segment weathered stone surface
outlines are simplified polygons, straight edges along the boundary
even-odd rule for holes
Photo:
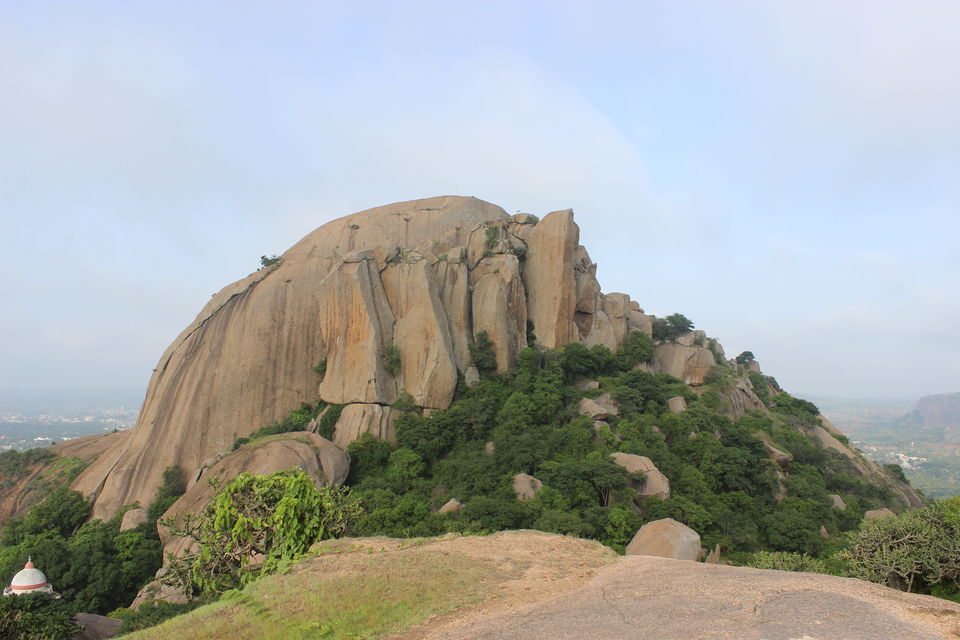
[[[117,633],[124,622],[118,618],[114,618],[88,613],[77,613],[72,617],[75,622],[83,627],[82,631],[72,636],[71,640],[101,640],[114,637]]]
[[[573,262],[576,297],[575,311],[584,313],[593,314],[599,309],[601,297],[601,289],[596,277],[596,265],[591,260],[587,251],[582,245],[578,245],[574,253]]]
[[[334,404],[358,402],[393,403],[397,397],[397,383],[385,369],[387,347],[394,344],[394,316],[390,309],[379,273],[373,261],[365,260],[353,263],[344,262],[336,266],[331,274],[318,284],[317,296],[326,302],[319,310],[321,318],[319,329],[320,336],[332,336],[325,350],[329,375],[325,375],[319,389],[320,397]]]
[[[375,437],[397,444],[394,422],[401,412],[392,408],[376,404],[352,404],[343,408],[334,430],[333,441],[340,449],[345,450],[349,444],[365,433],[369,433]]]
[[[879,518],[891,516],[896,515],[893,511],[888,508],[883,508],[879,509],[870,510],[866,511],[863,516],[865,520],[871,520]]]
[[[517,224],[524,225],[536,225],[539,220],[537,216],[532,214],[526,213],[518,213],[512,216],[512,221]]]
[[[626,548],[626,555],[645,555],[684,560],[697,561],[701,554],[701,543],[699,534],[692,529],[672,519],[668,518],[649,522],[640,528]]]
[[[681,396],[676,396],[668,399],[667,403],[669,411],[674,414],[678,414],[682,413],[687,409],[686,400]]]
[[[605,393],[595,398],[582,398],[578,405],[578,412],[595,420],[605,420],[611,416],[615,416],[619,414],[619,410],[609,393]]]
[[[783,470],[788,470],[792,461],[792,456],[778,449],[764,439],[764,447],[767,453],[774,462]]]
[[[146,523],[148,520],[148,516],[147,509],[141,507],[137,507],[126,511],[123,516],[120,526],[120,531],[125,531],[133,529],[142,524]]]
[[[446,408],[450,404],[457,382],[457,363],[448,320],[439,293],[434,269],[423,259],[413,259],[388,266],[381,275],[388,303],[395,319],[393,330],[393,342],[400,354],[401,368],[398,381],[400,389],[412,396],[416,405],[433,408]]]
[[[645,315],[642,310],[631,309],[628,318],[628,331],[640,331],[644,333],[649,337],[652,337],[653,330],[652,327],[652,321],[650,317]],[[631,306],[635,303],[631,302]]]
[[[626,294],[613,292],[602,296],[602,310],[608,319],[613,331],[614,336],[617,344],[621,344],[629,329],[628,322],[631,316],[630,297]]]
[[[479,372],[476,366],[468,366],[464,373],[464,380],[465,384],[469,387],[473,387],[479,384],[481,380]]]
[[[662,342],[656,346],[655,350],[653,367],[656,373],[665,373],[675,377],[690,385],[702,385],[705,377],[715,363],[713,355],[709,349],[705,347],[689,346],[672,342]]]
[[[616,350],[618,343],[616,333],[608,315],[600,309],[591,314],[576,312],[575,319],[582,342],[585,346],[590,347],[601,345],[606,347],[612,351]]]
[[[62,457],[73,457],[85,462],[90,462],[106,452],[112,447],[126,442],[131,433],[130,428],[110,433],[89,435],[76,438],[47,447]]]
[[[174,503],[163,516],[178,519],[185,513],[199,513],[208,503],[215,493],[207,481],[215,478],[223,487],[243,472],[247,472],[253,475],[263,475],[283,470],[300,469],[310,475],[319,486],[339,485],[345,480],[349,471],[349,457],[329,441],[315,434],[307,432],[292,432],[255,441],[241,447],[225,457],[203,474],[203,482],[198,482]],[[166,527],[158,527],[165,553],[179,554],[188,545],[185,540],[170,536]]]
[[[599,382],[595,380],[581,380],[574,385],[576,389],[583,391],[599,389]]]
[[[486,454],[491,455],[495,454],[495,443],[491,441],[489,441],[485,443],[485,447],[484,449]]]
[[[722,395],[727,400],[728,408],[726,412],[732,419],[737,420],[751,410],[759,410],[767,413],[767,408],[755,393],[749,380],[740,378],[736,382],[733,388]]]
[[[845,511],[847,507],[841,496],[837,494],[829,494],[832,504],[833,508],[843,511]]]
[[[496,254],[482,259],[471,274],[473,284],[472,307],[474,336],[484,330],[488,333],[495,349],[498,372],[505,372],[512,368],[520,351],[526,347],[526,305],[524,285],[520,277],[518,258],[508,254]]]
[[[824,525],[821,525],[819,529],[819,533],[820,537],[826,539],[830,537],[828,531]]]
[[[397,246],[435,257],[468,245],[472,231],[490,221],[502,224],[510,218],[501,208],[474,198],[440,197],[379,207],[330,222],[310,234],[283,254],[280,264],[258,271],[219,291],[163,354],[151,379],[139,419],[126,442],[116,442],[79,476],[72,487],[95,499],[92,518],[108,518],[124,503],[150,504],[165,468],[178,463],[190,477],[203,461],[229,449],[234,439],[277,421],[303,401],[393,403],[397,382],[382,370],[384,348],[393,342],[393,322],[378,270],[396,257]],[[463,309],[467,283],[444,276],[444,282],[460,293],[441,298],[450,324],[464,323],[452,310]],[[318,378],[311,368],[326,358],[328,371],[318,392]],[[454,351],[462,356],[472,327],[468,327]],[[369,259],[356,251],[373,250]]]
[[[556,348],[580,339],[574,323],[574,313],[577,308],[577,294],[574,273],[574,256],[579,242],[579,229],[573,220],[573,210],[551,212],[535,226],[527,242],[529,250],[525,263],[523,277],[526,288],[532,294],[528,302],[528,313],[539,343],[549,348]]]
[[[533,498],[541,490],[543,485],[541,481],[530,475],[521,473],[516,475],[513,479],[512,485],[515,494],[519,500],[528,500]]]
[[[172,604],[181,604],[186,603],[188,599],[183,591],[177,588],[162,583],[162,580],[170,571],[168,567],[164,566],[159,569],[155,575],[155,579],[140,589],[130,607],[134,609],[138,608],[143,604],[157,600],[168,602]]]
[[[466,253],[463,247],[455,247],[445,254],[446,260],[439,260],[432,265],[438,295],[444,310],[456,365],[459,371],[465,371],[472,361],[469,349],[471,331],[471,309],[470,276],[466,261]]]
[[[668,499],[671,494],[669,479],[663,474],[658,469],[648,457],[638,455],[616,452],[610,455],[616,464],[626,469],[628,473],[644,473],[644,480],[630,480],[630,486],[636,490],[641,498],[652,497],[663,499]]]
[[[441,515],[444,515],[448,513],[458,513],[462,506],[459,500],[452,498],[440,507],[437,513]]]

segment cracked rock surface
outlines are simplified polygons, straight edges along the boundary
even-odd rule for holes
[[[960,605],[928,596],[908,594],[863,581],[829,576],[743,568],[633,555],[618,559],[580,587],[535,603],[512,609],[500,602],[499,612],[477,617],[464,625],[455,621],[427,634],[407,636],[426,639],[467,640],[624,640],[628,639],[849,640],[888,638],[927,640],[959,637],[960,629]]]

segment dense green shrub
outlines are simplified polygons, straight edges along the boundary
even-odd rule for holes
[[[342,536],[360,513],[360,507],[347,489],[318,488],[304,471],[284,471],[262,476],[243,473],[218,493],[202,514],[187,514],[180,523],[169,520],[163,522],[175,536],[186,537],[196,543],[196,550],[187,552],[182,556],[169,559],[169,581],[188,593],[217,594],[243,585],[263,572],[270,572],[302,555],[316,541]],[[250,562],[262,557],[262,566],[254,567]]]
[[[398,347],[394,344],[390,344],[385,351],[384,360],[384,370],[388,373],[394,376],[398,375],[401,370],[401,355]]]
[[[759,551],[753,554],[745,564],[750,567],[761,569],[814,573],[828,573],[826,565],[822,560],[805,554],[784,552]]]
[[[494,346],[487,331],[481,331],[474,335],[474,342],[468,347],[474,364],[480,373],[488,373],[497,369],[496,356]]]
[[[928,592],[937,585],[956,586],[960,573],[960,496],[947,500],[939,501],[922,509],[909,511],[899,515],[865,521],[853,537],[849,557],[851,570],[854,576],[908,591]]]
[[[682,334],[691,331],[694,327],[694,323],[683,315],[678,313],[674,313],[664,318],[653,318],[652,323],[653,339],[658,340],[673,341]]]
[[[43,594],[28,594],[15,597],[0,597],[0,638],[22,640],[68,640],[81,631],[81,627],[72,621],[73,612],[69,604],[61,600],[55,600]]]
[[[654,344],[652,339],[645,333],[641,331],[632,331],[627,333],[622,344],[619,346],[616,352],[616,358],[619,369],[626,371],[641,363],[649,362],[654,357]]]
[[[184,476],[182,468],[178,465],[173,465],[165,469],[162,475],[161,485],[158,489],[153,503],[148,508],[148,522],[152,528],[163,513],[185,492]]]
[[[0,488],[11,485],[27,475],[31,467],[38,463],[48,461],[58,456],[54,452],[48,449],[38,447],[21,452],[11,450],[0,453]]]

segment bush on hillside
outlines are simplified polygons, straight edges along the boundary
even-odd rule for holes
[[[163,521],[173,535],[187,537],[196,543],[196,550],[169,559],[169,582],[181,588],[189,595],[196,593],[217,594],[243,585],[263,571],[270,572],[302,555],[317,541],[342,536],[360,514],[360,506],[347,489],[318,488],[304,471],[284,471],[262,476],[243,473],[221,491],[200,515],[186,514],[181,524],[170,520]],[[262,567],[253,567],[251,561],[262,557]]]
[[[937,502],[924,508],[894,516],[865,521],[852,539],[851,549],[848,553],[851,569],[854,576],[907,591],[929,592],[936,587],[956,587],[960,574],[960,496]]]

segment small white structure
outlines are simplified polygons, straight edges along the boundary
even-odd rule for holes
[[[15,575],[9,586],[4,589],[3,596],[30,594],[28,593],[43,593],[53,598],[60,598],[60,595],[54,592],[52,586],[48,583],[45,575],[32,563],[32,559],[28,557],[28,561],[25,565],[24,568]]]

